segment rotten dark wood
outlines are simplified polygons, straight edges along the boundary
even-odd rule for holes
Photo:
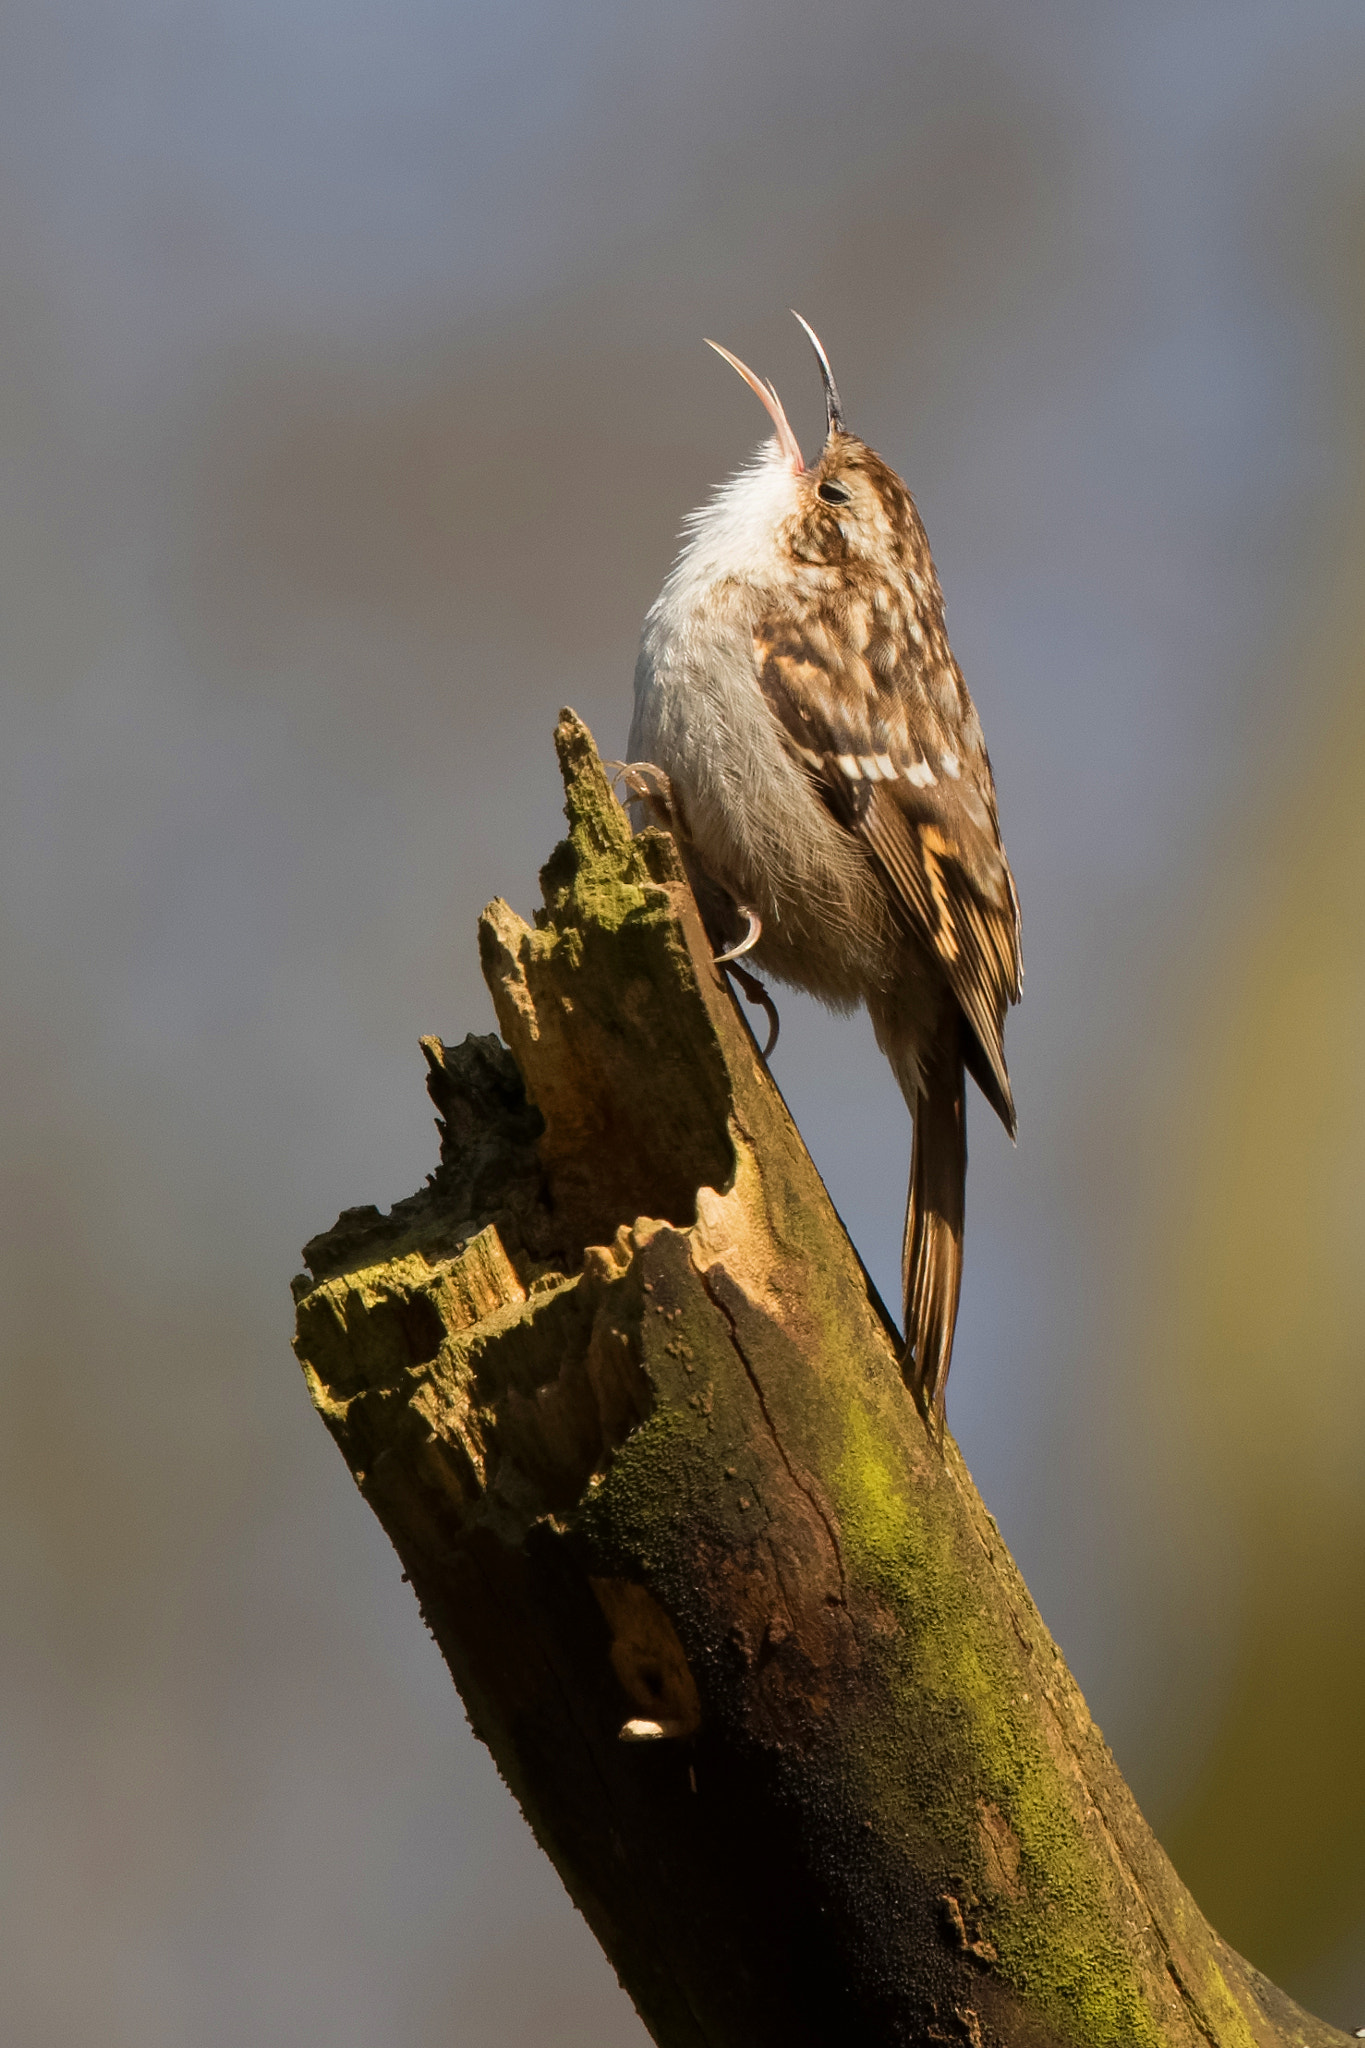
[[[310,1271],[296,1282],[299,1352],[318,1409],[397,1550],[475,1727],[662,2048],[872,2048],[914,2042],[1327,2048],[1350,2038],[1303,2013],[1213,1934],[1145,1825],[952,1442],[933,1444],[899,1375],[897,1339],[710,956],[671,841],[656,832],[632,838],[583,726],[567,712],[558,730],[571,833],[544,870],[545,906],[532,929],[499,902],[484,915],[480,944],[502,1036],[424,1045],[441,1126],[441,1165],[426,1189],[388,1214],[354,1209],[305,1250]]]

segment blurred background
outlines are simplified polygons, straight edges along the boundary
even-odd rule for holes
[[[436,1161],[417,1035],[491,1029],[474,921],[495,892],[528,914],[561,818],[550,731],[561,702],[586,715],[608,755],[624,748],[635,640],[685,514],[763,435],[757,404],[701,344],[712,333],[774,377],[809,447],[822,423],[817,378],[789,305],[821,330],[854,423],[911,481],[933,539],[956,649],[986,722],[1024,911],[1027,990],[1008,1037],[1022,1130],[1016,1152],[975,1102],[967,1280],[950,1409],[966,1454],[1144,1807],[1219,1930],[1309,2006],[1349,2027],[1365,2022],[1365,495],[1365,16],[1356,0],[1167,0],[1098,9],[1081,0],[682,1],[453,0],[13,0],[0,27],[0,1154],[3,1284],[0,2036],[15,2048],[641,2048],[645,2034],[473,1738],[388,1547],[308,1405],[289,1345],[296,1250],[344,1206],[408,1194]],[[868,1032],[785,997],[777,1074],[856,1239],[892,1299],[909,1127]]]

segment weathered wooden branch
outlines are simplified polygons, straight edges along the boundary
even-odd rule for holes
[[[899,1376],[897,1339],[716,969],[670,839],[631,835],[583,726],[567,712],[558,730],[571,832],[544,870],[545,909],[530,929],[499,901],[483,917],[481,951],[503,1036],[424,1044],[442,1129],[441,1165],[426,1189],[387,1214],[353,1209],[308,1248],[297,1291],[299,1353],[318,1409],[395,1546],[480,1735],[655,2037],[666,2048],[795,2048],[912,2043],[1342,2044],[1348,2037],[1303,2013],[1209,1929],[1139,1813],[950,1438],[937,1450]]]

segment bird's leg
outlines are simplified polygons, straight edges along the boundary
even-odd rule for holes
[[[756,1007],[762,1008],[768,1020],[769,1032],[767,1043],[761,1050],[760,1057],[766,1064],[776,1047],[780,1029],[780,1018],[776,1007],[766,988],[754,975],[731,959],[720,961],[724,973],[738,983],[747,1000]]]

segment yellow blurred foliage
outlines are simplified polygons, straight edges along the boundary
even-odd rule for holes
[[[1191,1019],[1187,1074],[1167,1105],[1163,1175],[1152,1194],[1161,1211],[1146,1291],[1152,1428],[1167,1440],[1166,1456],[1224,1519],[1236,1565],[1235,1647],[1222,1708],[1204,1766],[1165,1835],[1178,1867],[1221,1932],[1274,1978],[1302,1986],[1365,1918],[1365,573],[1365,492],[1347,522],[1323,615],[1286,638],[1295,649],[1272,698],[1284,722],[1237,829],[1242,845],[1231,913],[1212,900],[1192,906],[1208,981]]]

